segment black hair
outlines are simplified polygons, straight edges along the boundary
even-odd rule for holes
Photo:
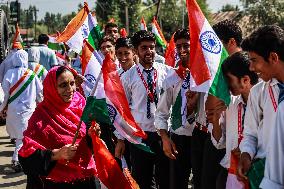
[[[152,32],[144,30],[141,30],[135,33],[134,34],[131,38],[132,43],[135,48],[137,49],[139,45],[140,45],[142,41],[151,41],[155,42],[155,36]]]
[[[46,44],[49,40],[49,38],[47,34],[40,34],[38,37],[38,43],[41,44]]]
[[[180,39],[185,39],[190,40],[190,34],[189,29],[184,29],[184,28],[182,29],[178,29],[174,35],[174,42],[175,42]]]
[[[65,66],[60,66],[56,71],[56,78],[57,80],[59,76],[63,73],[69,71],[71,74],[72,72]]]
[[[122,47],[124,47],[131,48],[132,50],[133,46],[131,42],[131,39],[129,38],[118,38],[116,42],[115,49],[117,50]]]
[[[115,46],[115,42],[116,43],[114,38],[111,36],[107,36],[103,37],[103,38],[100,42],[99,47],[101,47],[102,43],[109,41],[113,46]]]
[[[240,27],[235,22],[231,20],[226,19],[222,21],[217,23],[218,24],[213,25],[213,29],[219,38],[220,39],[226,43],[228,43],[231,38],[234,38],[238,47],[240,47],[240,46],[242,39],[242,31]]]
[[[258,75],[254,72],[249,70],[249,67],[250,61],[248,53],[243,51],[241,51],[233,54],[226,59],[224,61],[222,65],[222,70],[225,75],[226,75],[229,73],[230,73],[240,79],[246,75],[249,76],[251,85],[255,85],[258,81]]]
[[[284,61],[284,30],[280,27],[276,25],[267,25],[269,26],[265,26],[261,27],[252,33],[249,37],[245,38],[241,45],[242,49],[245,51],[254,52],[264,58],[264,60],[268,61],[269,56],[271,52],[275,52],[279,56],[282,61]]]
[[[104,28],[105,33],[108,28],[113,28],[114,27],[118,28],[118,25],[112,22],[110,22],[106,24]]]

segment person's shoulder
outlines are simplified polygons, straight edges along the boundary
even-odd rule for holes
[[[257,95],[258,94],[265,89],[268,84],[269,86],[269,83],[262,80],[256,84],[251,88],[250,93],[251,94]]]

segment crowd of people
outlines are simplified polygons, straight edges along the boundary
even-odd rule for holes
[[[190,90],[190,34],[189,29],[179,29],[173,34],[178,58],[174,68],[167,65],[165,58],[156,52],[156,38],[152,32],[144,30],[138,31],[130,37],[120,37],[118,27],[114,22],[105,25],[103,38],[99,44],[100,51],[105,57],[108,53],[117,69],[132,114],[135,120],[148,137],[141,141],[151,149],[150,153],[130,143],[111,125],[103,124],[87,130],[84,122],[79,132],[75,145],[73,141],[85,105],[87,96],[80,87],[85,78],[81,74],[81,62],[79,54],[63,66],[56,59],[55,52],[47,47],[48,35],[42,34],[38,37],[39,46],[31,47],[25,50],[15,43],[9,54],[0,66],[0,82],[5,94],[0,107],[1,115],[6,118],[6,126],[8,134],[15,143],[15,149],[12,159],[12,169],[16,172],[24,171],[27,176],[27,189],[85,188],[104,188],[96,176],[96,163],[93,156],[91,137],[94,133],[101,138],[116,161],[121,167],[125,159],[132,176],[141,189],[188,189],[190,184],[195,189],[246,189],[251,188],[284,189],[284,137],[283,116],[284,72],[284,30],[276,25],[262,26],[243,39],[241,28],[234,21],[224,20],[214,25],[213,29],[223,44],[229,55],[222,64],[221,70],[227,82],[230,93],[231,102],[227,107],[223,101],[211,95]]]

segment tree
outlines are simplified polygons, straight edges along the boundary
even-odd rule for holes
[[[249,16],[250,16],[251,25],[246,29],[251,30],[263,25],[277,24],[280,26],[284,27],[284,11],[283,13],[284,7],[284,1],[282,0],[241,0],[243,4],[245,11],[245,13]]]
[[[238,5],[234,6],[230,4],[225,4],[227,5],[223,5],[221,9],[222,10],[218,12],[220,12],[235,11],[239,11],[239,7],[237,6]]]

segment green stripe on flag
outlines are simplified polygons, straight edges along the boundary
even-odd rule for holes
[[[140,144],[132,144],[139,149],[152,154],[156,154],[150,149],[150,147],[142,143]]]
[[[157,35],[155,33],[155,36],[157,43],[158,44],[164,48],[166,48],[166,44],[164,44],[163,40]]]
[[[228,54],[224,47],[223,46],[222,51],[219,66],[216,74],[212,84],[209,90],[209,94],[210,94],[222,100],[228,106],[230,103],[230,93],[229,91],[227,82],[222,71],[222,66],[223,62],[228,56]]]
[[[29,78],[20,89],[15,95],[11,96],[8,100],[8,104],[9,104],[15,100],[21,93],[22,95],[22,93],[28,86],[32,81],[34,79],[35,75],[34,71],[31,76]]]
[[[49,41],[48,45],[48,49],[49,48],[53,50],[64,50],[64,45],[60,43],[50,43]]]
[[[181,110],[182,104],[181,89],[180,92],[179,92],[174,105],[173,106],[172,110],[171,119],[172,129],[175,130],[181,127],[182,125],[182,119]]]
[[[87,124],[91,121],[95,119],[97,123],[104,123],[110,125],[112,125],[110,118],[109,120],[109,115],[107,107],[106,99],[95,99],[97,98],[93,96],[89,96],[88,98],[87,96],[87,102],[82,115],[81,120],[85,122],[85,124]]]
[[[102,35],[101,30],[98,24],[97,26],[96,26],[91,30],[89,35],[88,37],[88,41],[94,48],[98,50],[99,48],[99,43],[102,38]]]

